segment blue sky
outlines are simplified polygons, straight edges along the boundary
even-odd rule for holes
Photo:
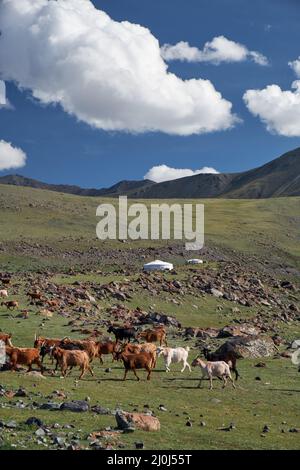
[[[193,135],[172,135],[162,132],[131,133],[122,131],[110,131],[94,128],[64,111],[60,105],[43,104],[32,97],[31,90],[20,90],[16,84],[6,79],[6,95],[11,106],[0,109],[0,138],[23,150],[27,156],[26,166],[17,169],[0,171],[0,175],[16,173],[48,182],[76,184],[85,187],[98,187],[109,186],[122,179],[141,179],[150,168],[156,165],[165,164],[171,167],[196,169],[206,166],[213,167],[222,172],[236,172],[259,166],[287,151],[300,145],[300,132],[293,136],[282,135],[277,131],[269,132],[262,121],[248,110],[242,97],[248,89],[265,89],[268,85],[277,84],[284,90],[291,90],[291,83],[297,79],[295,72],[287,63],[297,59],[300,54],[299,32],[300,16],[300,6],[297,0],[192,0],[93,0],[94,5],[105,12],[116,21],[128,21],[148,28],[161,44],[175,44],[183,40],[200,49],[215,37],[222,36],[246,46],[249,50],[258,51],[268,58],[269,66],[261,66],[249,60],[233,63],[225,63],[183,62],[175,60],[168,63],[169,70],[184,80],[193,79],[208,79],[225,99],[232,103],[232,112],[242,120],[231,129]],[[2,78],[6,78],[5,70],[1,70]]]

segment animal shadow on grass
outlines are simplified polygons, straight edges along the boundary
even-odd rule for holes
[[[167,384],[162,386],[161,388],[170,389],[193,389],[197,388],[197,384],[193,385],[185,385],[186,382],[195,382],[199,383],[199,378],[193,377],[185,377],[187,378],[181,377],[175,377],[171,378],[167,377],[169,378],[164,378],[164,382],[167,382]],[[181,383],[176,383],[176,382],[180,382]]]
[[[170,387],[170,383],[164,386],[162,386],[162,388],[171,389],[169,388],[176,389],[187,389],[185,390],[205,389],[206,387],[204,383],[200,389],[198,386],[200,378],[194,377],[189,377],[185,378],[179,377],[175,377],[173,378],[167,378],[163,380],[169,382],[174,382],[178,381],[183,383],[182,385],[178,384]],[[219,389],[218,384],[220,383],[220,379],[215,378],[217,379],[213,379],[214,384],[217,385],[216,389]],[[194,385],[185,385],[186,381],[187,383],[189,381],[193,381],[197,383]],[[208,378],[202,378],[203,382],[207,383],[209,381]],[[228,388],[228,384],[227,387],[225,388]]]

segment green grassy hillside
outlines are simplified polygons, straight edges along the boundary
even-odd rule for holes
[[[102,201],[96,198],[74,196],[37,189],[0,185],[0,272],[10,271],[12,275],[8,290],[10,299],[19,301],[19,309],[11,313],[0,305],[0,330],[13,333],[13,344],[20,347],[32,346],[35,332],[50,337],[85,337],[96,328],[106,336],[109,320],[121,325],[127,320],[133,321],[136,307],[145,312],[158,312],[173,316],[181,323],[181,328],[167,326],[169,346],[190,346],[190,363],[206,344],[216,350],[227,338],[207,338],[184,337],[185,327],[220,329],[227,325],[236,326],[242,323],[260,328],[262,334],[271,337],[276,333],[281,338],[278,353],[285,352],[289,342],[300,337],[299,296],[300,223],[299,210],[300,197],[262,200],[205,200],[205,246],[201,255],[207,262],[199,266],[185,265],[185,258],[195,256],[193,252],[185,253],[182,243],[99,241],[96,237],[96,207]],[[137,372],[141,379],[138,384],[131,375],[123,382],[123,365],[106,356],[103,367],[97,359],[93,363],[95,377],[87,376],[78,382],[78,370],[74,370],[65,380],[52,373],[49,358],[44,379],[26,374],[24,369],[17,372],[0,371],[0,420],[6,424],[13,419],[17,428],[0,427],[0,449],[56,449],[60,447],[55,438],[63,438],[62,449],[70,446],[91,449],[91,433],[115,427],[114,410],[119,407],[127,411],[150,409],[160,418],[161,433],[137,431],[106,440],[100,438],[101,444],[133,450],[137,441],[142,441],[147,449],[299,449],[299,433],[288,431],[299,428],[299,374],[289,358],[283,357],[276,352],[273,357],[238,360],[241,377],[235,390],[230,387],[222,391],[220,381],[214,380],[214,390],[210,392],[206,381],[202,390],[196,388],[201,370],[180,373],[180,365],[174,365],[167,375],[161,358],[150,382],[146,382],[144,370]],[[41,410],[40,405],[51,400],[58,403],[72,399],[88,400],[91,406],[98,405],[113,411],[105,416],[92,411],[81,413]],[[141,276],[141,264],[155,257],[173,261],[177,272],[160,275]],[[42,306],[30,305],[25,293],[35,288],[39,289],[47,299],[58,299],[61,303],[45,318]],[[48,433],[41,439],[35,433],[37,428],[25,425],[25,420],[33,416],[42,420]],[[230,296],[218,298],[200,287],[203,283],[212,285],[230,294],[238,294],[239,301]],[[72,296],[80,288],[95,297],[95,304],[75,296],[73,304],[67,302],[67,292]],[[293,281],[289,290],[281,286],[282,279]],[[13,396],[20,386],[25,389],[25,397]],[[22,309],[28,310],[28,318],[23,318]],[[264,367],[256,369],[257,362],[263,362]],[[270,433],[261,432],[267,424]],[[130,295],[120,298],[120,291]],[[104,203],[118,201],[104,199]],[[175,281],[178,289],[171,289]],[[230,432],[221,430],[230,426]],[[122,312],[115,318],[115,311]],[[167,411],[159,409],[162,404]]]
[[[99,241],[96,237],[96,208],[101,202],[117,204],[115,199],[103,199],[62,194],[38,189],[0,185],[0,262],[6,264],[10,260],[12,267],[24,264],[24,257],[31,257],[34,263],[40,262],[53,264],[60,263],[61,254],[72,251],[65,259],[66,264],[76,260],[76,254],[92,248],[104,251],[110,249],[123,249],[156,246],[162,243],[138,241],[122,244],[117,241]],[[300,267],[300,219],[299,215],[300,197],[259,200],[230,200],[212,199],[198,200],[193,202],[203,202],[205,207],[205,244],[259,257],[278,264],[282,262],[291,266]],[[146,206],[150,205],[152,201],[146,200]],[[44,251],[37,244],[47,248]],[[184,199],[184,203],[190,202]]]

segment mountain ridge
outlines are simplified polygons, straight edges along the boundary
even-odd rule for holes
[[[275,197],[300,196],[300,148],[297,148],[259,167],[247,171],[236,173],[200,174],[158,183],[148,180],[122,180],[107,188],[82,188],[76,185],[50,184],[19,175],[7,175],[0,178],[0,184],[4,184],[29,187],[76,195],[99,197],[117,197],[122,194],[132,198],[150,199],[211,198],[256,199]]]

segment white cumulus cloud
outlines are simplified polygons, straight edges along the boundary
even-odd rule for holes
[[[3,170],[14,169],[19,168],[24,166],[26,162],[26,155],[24,151],[19,148],[11,146],[12,144],[3,140],[0,140],[0,171]]]
[[[293,69],[297,76],[300,78],[300,57],[297,57],[299,58],[293,61],[289,62],[289,66]]]
[[[7,103],[6,98],[6,89],[5,84],[1,79],[0,82],[0,107],[5,106],[6,106]]]
[[[161,53],[163,58],[168,61],[177,60],[192,62],[210,62],[217,65],[223,62],[241,62],[249,59],[260,65],[266,66],[269,63],[267,58],[262,54],[256,51],[249,51],[247,47],[241,44],[228,39],[223,36],[216,36],[212,41],[205,43],[203,49],[201,50],[196,47],[190,46],[188,42],[181,41],[175,45],[166,44],[161,47]]]
[[[214,174],[220,173],[215,169],[210,167],[204,167],[198,170],[184,169],[173,168],[163,164],[159,165],[153,167],[145,174],[144,179],[148,179],[157,183],[165,181],[177,179],[189,176],[193,176],[199,174],[203,174],[207,173]]]
[[[31,90],[33,97],[45,104],[60,104],[66,112],[96,128],[131,132],[160,131],[171,134],[188,135],[230,129],[238,119],[231,112],[232,104],[224,99],[209,80],[193,79],[184,81],[168,71],[168,67],[161,56],[159,42],[147,28],[126,21],[118,22],[111,19],[105,12],[96,9],[90,0],[3,0],[0,7],[0,73],[5,80],[13,80],[22,88]]]
[[[289,137],[300,137],[300,80],[293,82],[291,90],[283,90],[277,85],[270,85],[261,90],[247,90],[243,97],[248,110],[255,116],[260,118],[265,124],[268,131]]]

